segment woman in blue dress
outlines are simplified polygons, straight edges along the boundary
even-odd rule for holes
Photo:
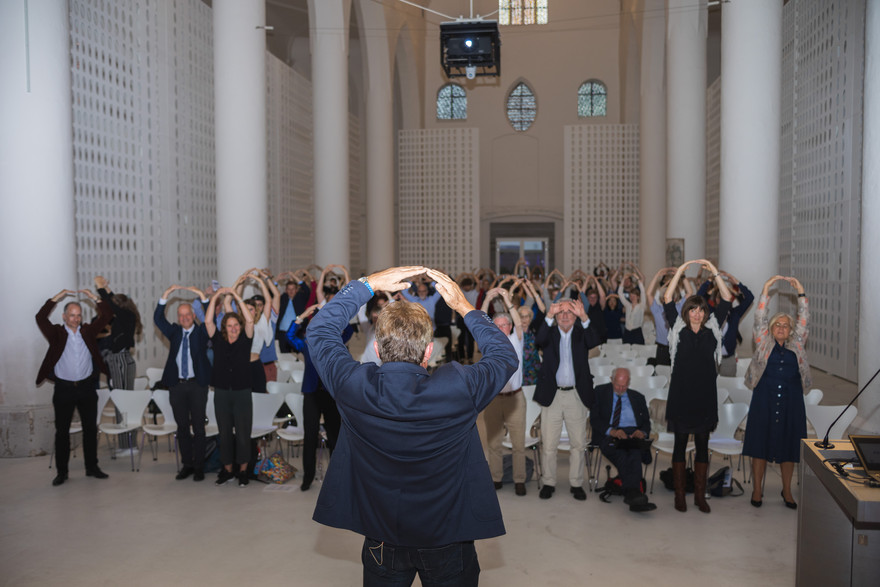
[[[753,392],[744,439],[743,454],[751,457],[753,478],[752,506],[762,506],[763,483],[767,462],[779,463],[783,486],[782,497],[787,507],[795,510],[797,505],[791,492],[791,482],[795,463],[799,461],[800,440],[806,436],[806,419],[804,401],[804,389],[809,389],[811,382],[810,371],[804,347],[808,334],[809,308],[803,286],[796,278],[777,275],[766,282],[755,313],[754,336],[756,351],[745,377],[745,383]],[[769,289],[777,281],[787,281],[797,290],[798,310],[797,323],[786,313],[778,313],[768,320]]]

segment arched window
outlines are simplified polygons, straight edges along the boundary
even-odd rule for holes
[[[534,94],[525,82],[520,82],[510,93],[507,100],[507,115],[510,122],[516,131],[527,131],[536,118],[536,99]]]
[[[578,117],[581,118],[601,116],[606,116],[607,106],[607,93],[605,85],[600,80],[588,80],[580,86],[578,93]]]
[[[465,89],[459,85],[450,83],[442,87],[437,94],[437,120],[465,120],[467,117],[467,98]]]
[[[548,0],[499,0],[499,17],[498,21],[500,25],[513,25],[548,24]]]

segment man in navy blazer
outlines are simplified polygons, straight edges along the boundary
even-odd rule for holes
[[[541,415],[542,455],[543,462],[541,499],[550,499],[555,491],[557,450],[564,421],[570,442],[569,461],[570,491],[576,500],[586,500],[586,494],[583,487],[586,441],[586,422],[593,399],[593,383],[588,361],[589,349],[599,344],[599,339],[592,326],[581,300],[564,299],[551,305],[536,334],[536,344],[544,351],[533,400],[542,406]]]
[[[192,306],[188,303],[182,303],[177,307],[178,323],[170,324],[165,316],[165,308],[170,294],[177,289],[186,289],[195,293],[202,299],[205,295],[196,288],[173,285],[164,292],[155,309],[153,322],[169,341],[169,352],[164,369],[161,383],[169,392],[174,418],[178,426],[177,437],[182,467],[175,477],[179,481],[193,475],[194,481],[204,481],[205,435],[206,409],[211,368],[207,355],[208,336],[204,324],[196,324]]]
[[[324,307],[309,327],[309,344],[317,371],[336,401],[343,422],[339,439],[318,499],[313,519],[328,526],[348,529],[365,536],[362,554],[364,585],[411,585],[417,571],[424,584],[477,585],[480,571],[473,541],[505,534],[501,513],[476,426],[476,419],[518,368],[518,358],[509,341],[484,313],[474,309],[453,280],[438,271],[417,266],[387,269],[348,284]],[[376,290],[396,292],[411,286],[402,280],[427,272],[448,305],[462,316],[482,351],[482,360],[468,367],[452,361],[429,374],[425,367],[433,349],[432,324],[427,312],[419,305],[401,301],[387,305],[376,320],[376,348],[383,365],[356,362],[341,341],[340,333]]]
[[[628,388],[630,380],[630,371],[621,367],[614,370],[611,383],[597,386],[595,390],[595,401],[591,416],[593,442],[599,445],[602,452],[617,469],[624,492],[624,500],[632,511],[642,512],[656,509],[655,505],[650,503],[641,488],[642,466],[651,462],[651,452],[641,443],[632,441],[645,440],[650,434],[651,424],[650,415],[644,395],[637,391]]]

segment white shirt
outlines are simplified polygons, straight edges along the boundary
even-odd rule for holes
[[[92,358],[88,348],[84,341],[79,327],[74,331],[65,325],[68,335],[64,351],[54,367],[54,374],[57,378],[69,381],[80,381],[89,377],[93,370]]]
[[[523,340],[518,337],[514,330],[507,338],[511,343],[516,352],[518,359],[518,367],[515,373],[514,373],[501,391],[501,393],[508,392],[521,389],[523,377],[522,369],[523,353]]]
[[[273,337],[272,328],[264,313],[262,313],[254,325],[254,335],[252,341],[251,353],[255,354],[259,354],[265,346],[273,341]]]

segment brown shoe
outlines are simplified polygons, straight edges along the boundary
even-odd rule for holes
[[[674,505],[675,509],[682,512],[686,512],[687,508],[685,495],[686,489],[686,470],[684,462],[673,462],[672,465],[673,472],[674,490],[675,495],[674,500]]]
[[[526,489],[525,483],[515,483],[515,494],[518,496],[525,496],[527,492]]]
[[[694,503],[702,513],[710,513],[711,509],[707,502],[705,497],[707,482],[708,463],[695,462],[694,467]]]

